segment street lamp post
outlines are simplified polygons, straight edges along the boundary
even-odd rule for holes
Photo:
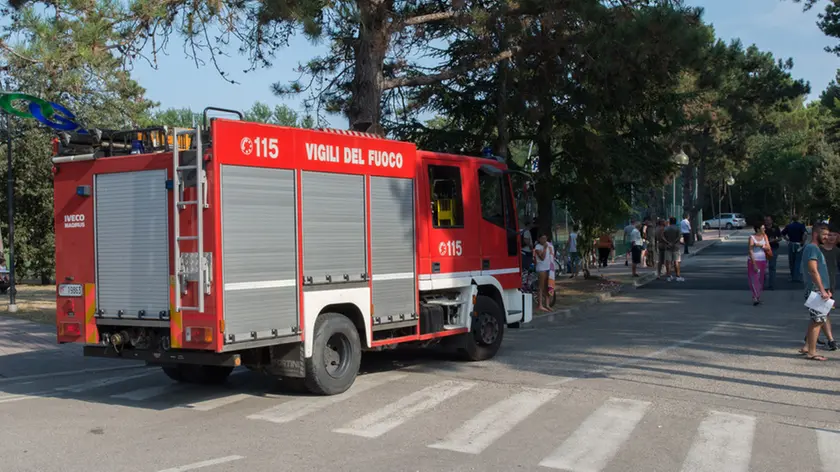
[[[8,312],[13,313],[17,311],[16,300],[15,269],[14,246],[14,179],[12,159],[13,158],[12,143],[12,117],[10,113],[6,113],[6,131],[7,163],[7,202],[8,216],[9,238],[8,244],[9,252],[9,259],[8,264],[10,288],[9,289],[9,301]]]
[[[724,184],[730,187],[734,185],[735,181],[734,177],[731,175],[724,180],[726,181],[721,183],[721,194],[718,200],[718,216],[717,220],[719,233],[719,239],[722,238],[722,218],[721,220],[722,212],[722,207],[721,209],[722,204]]]
[[[678,166],[681,169],[689,163],[689,157],[684,153],[685,152],[681,150],[672,157],[672,162]],[[676,211],[676,185],[677,173],[675,173],[672,182],[672,215],[677,218],[679,218]]]

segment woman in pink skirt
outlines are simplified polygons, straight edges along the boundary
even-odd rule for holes
[[[759,223],[754,226],[755,235],[750,236],[749,243],[748,276],[749,284],[752,294],[754,305],[759,305],[761,296],[763,289],[767,263],[767,253],[771,251],[768,240],[765,233],[765,228],[763,224]]]

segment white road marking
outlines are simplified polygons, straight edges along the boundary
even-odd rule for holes
[[[816,430],[819,452],[822,464],[822,472],[836,471],[839,463],[840,465],[840,432],[821,430]]]
[[[183,472],[220,464],[242,459],[245,458],[242,456],[233,455],[204,461],[177,467],[161,470],[157,472]]]
[[[333,432],[372,438],[380,436],[395,428],[424,411],[434,407],[450,398],[474,387],[477,384],[470,382],[460,382],[447,380],[413,393],[399,400],[354,421],[342,428],[333,430]]]
[[[119,399],[123,399],[135,401],[143,401],[163,394],[170,391],[175,391],[179,389],[171,384],[169,385],[164,385],[138,389],[118,394],[112,395],[111,398]]]
[[[689,339],[683,340],[665,347],[656,351],[650,353],[640,358],[634,358],[602,368],[590,371],[581,377],[566,377],[547,383],[546,386],[556,386],[571,382],[590,375],[603,373],[630,365],[637,364],[650,359],[657,357],[670,351],[692,343],[709,336],[713,334],[730,323],[726,321],[717,324],[712,328]]]
[[[558,448],[541,462],[540,466],[576,472],[599,472],[612,460],[622,445],[630,436],[651,405],[650,402],[626,399],[611,398],[587,418],[575,432]]]
[[[474,454],[480,453],[494,442],[507,433],[541,406],[559,394],[558,390],[534,389],[527,389],[503,400],[489,407],[468,421],[462,426],[447,436],[443,441],[430,445],[431,448]]]
[[[281,424],[293,421],[334,404],[344,401],[372,388],[406,377],[408,375],[401,374],[375,377],[365,376],[360,377],[356,380],[351,388],[342,394],[323,397],[304,397],[289,401],[249,416],[246,418],[257,420],[263,420]]]
[[[751,457],[756,418],[750,416],[740,415],[722,412],[712,411],[700,425],[696,436],[681,470],[685,472],[748,472]]]
[[[141,369],[146,369],[150,368],[144,365],[142,366],[122,366],[118,367],[96,368],[71,371],[65,371],[53,373],[28,375],[22,376],[4,378],[0,379],[0,383],[5,383],[23,380],[60,377],[84,374],[122,370],[123,371]]]
[[[247,394],[234,394],[214,398],[185,405],[185,407],[198,411],[210,411],[214,409],[241,401],[253,397],[253,395]]]
[[[102,387],[130,380],[148,376],[159,372],[156,370],[151,372],[145,372],[133,375],[125,376],[103,378],[79,384],[55,388],[55,391],[62,392],[66,391],[69,392],[78,393],[93,389]]]

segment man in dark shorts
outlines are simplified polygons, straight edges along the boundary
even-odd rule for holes
[[[666,227],[666,220],[662,219],[657,219],[657,226],[655,232],[655,246],[657,250],[657,277],[661,279],[662,273],[662,269],[665,263],[666,245],[664,238],[664,231]]]
[[[766,289],[773,291],[775,287],[775,283],[777,263],[778,253],[780,246],[780,242],[782,238],[781,230],[778,225],[775,224],[771,216],[765,216],[764,220],[765,226],[765,232],[773,254],[767,261],[767,276],[765,280]]]
[[[801,252],[804,244],[806,244],[805,237],[807,230],[806,226],[800,222],[798,216],[794,215],[791,222],[781,232],[782,236],[788,240],[788,254],[791,277],[792,282],[803,282],[803,274],[801,269],[803,257]]]
[[[826,225],[820,223],[813,226],[811,242],[805,246],[802,252],[802,262],[801,271],[804,276],[805,287],[804,296],[806,301],[812,292],[818,292],[824,301],[831,298],[828,288],[830,282],[825,258],[819,248],[825,241],[829,232]],[[805,346],[800,350],[800,354],[805,354],[807,359],[818,361],[827,361],[825,357],[817,354],[816,348],[817,340],[820,332],[827,320],[828,314],[823,314],[809,308],[804,308],[809,313],[810,321],[807,333]]]

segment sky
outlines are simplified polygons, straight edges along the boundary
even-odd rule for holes
[[[302,96],[283,98],[276,97],[271,90],[271,85],[276,82],[287,83],[300,77],[295,69],[301,63],[326,51],[326,44],[313,44],[301,36],[292,39],[291,46],[278,52],[272,68],[243,73],[250,65],[245,57],[235,56],[220,60],[222,67],[238,84],[231,84],[225,81],[209,63],[197,68],[194,62],[186,56],[179,40],[171,41],[167,49],[168,54],[159,58],[156,70],[143,62],[135,64],[133,75],[146,89],[148,98],[160,103],[161,108],[191,108],[196,111],[212,106],[245,111],[258,101],[271,105],[284,104],[298,111],[303,111]],[[840,58],[824,51],[824,47],[834,43],[816,27],[817,15],[822,10],[826,0],[809,12],[803,12],[801,6],[789,0],[687,0],[690,5],[704,7],[704,20],[714,26],[717,36],[727,41],[738,38],[747,46],[754,44],[761,50],[772,52],[777,59],[792,58],[794,63],[793,76],[810,82],[811,87],[810,99],[816,99],[840,69]],[[346,127],[346,120],[336,116],[320,126]]]

